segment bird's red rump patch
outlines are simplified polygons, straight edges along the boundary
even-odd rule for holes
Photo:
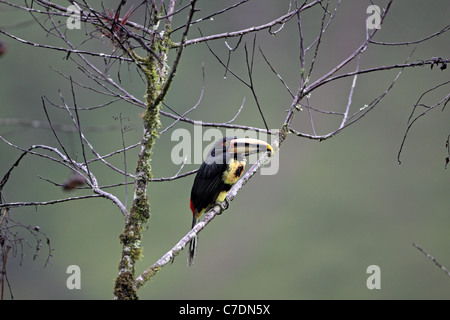
[[[195,213],[195,209],[193,204],[190,198],[189,203],[190,201],[190,207],[193,215]]]

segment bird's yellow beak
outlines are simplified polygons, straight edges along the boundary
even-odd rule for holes
[[[235,154],[242,154],[246,155],[263,152],[268,152],[271,157],[274,152],[272,146],[264,141],[256,139],[246,138],[237,138],[231,140],[229,146],[229,152]]]

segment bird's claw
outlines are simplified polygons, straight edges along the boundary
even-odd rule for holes
[[[217,213],[218,215],[223,214],[221,213],[229,207],[229,201],[225,198],[226,199],[222,202],[218,202],[215,204],[219,205],[219,206],[221,210]]]

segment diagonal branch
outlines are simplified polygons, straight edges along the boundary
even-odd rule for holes
[[[354,52],[335,67],[327,73],[318,79],[313,83],[303,90],[306,93],[311,92],[312,90],[325,83],[337,72],[363,52],[365,51],[371,40],[377,32],[377,29],[373,29],[373,30],[369,35],[368,33],[365,40]],[[391,5],[393,0],[390,0],[385,9],[381,17],[381,23],[383,22],[389,9]]]
[[[447,268],[437,261],[435,257],[431,256],[430,254],[417,244],[416,243],[412,243],[413,246],[421,252],[429,259],[438,267],[448,276],[450,277],[450,272]]]
[[[302,6],[297,9],[286,14],[272,21],[265,24],[244,29],[232,32],[228,32],[207,36],[202,36],[202,37],[185,41],[184,45],[186,46],[203,42],[220,39],[234,37],[238,37],[249,33],[253,33],[259,31],[271,28],[276,25],[285,23],[286,22],[299,12],[303,11],[312,7],[323,1],[321,0],[316,0],[309,4]],[[175,43],[174,46],[177,47],[183,44],[181,43]]]
[[[259,169],[270,161],[267,152],[258,159],[258,160],[230,190],[227,195],[224,203],[215,206],[207,212],[202,220],[195,225],[193,229],[189,231],[186,235],[177,242],[171,249],[152,265],[145,270],[141,275],[136,278],[136,289],[142,286],[156,274],[163,267],[172,261],[186,246],[190,241],[193,238],[199,233],[218,215],[228,208],[225,204],[227,202],[231,202],[242,188],[255,174]],[[273,145],[275,153],[279,148],[279,142],[275,141]]]

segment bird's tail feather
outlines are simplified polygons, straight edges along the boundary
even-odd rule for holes
[[[188,261],[187,259],[188,266],[192,266],[194,265],[194,261],[196,254],[198,242],[198,236],[196,235],[195,237],[191,239],[189,246]],[[196,225],[197,221],[196,214],[193,214],[192,227],[192,228]]]

